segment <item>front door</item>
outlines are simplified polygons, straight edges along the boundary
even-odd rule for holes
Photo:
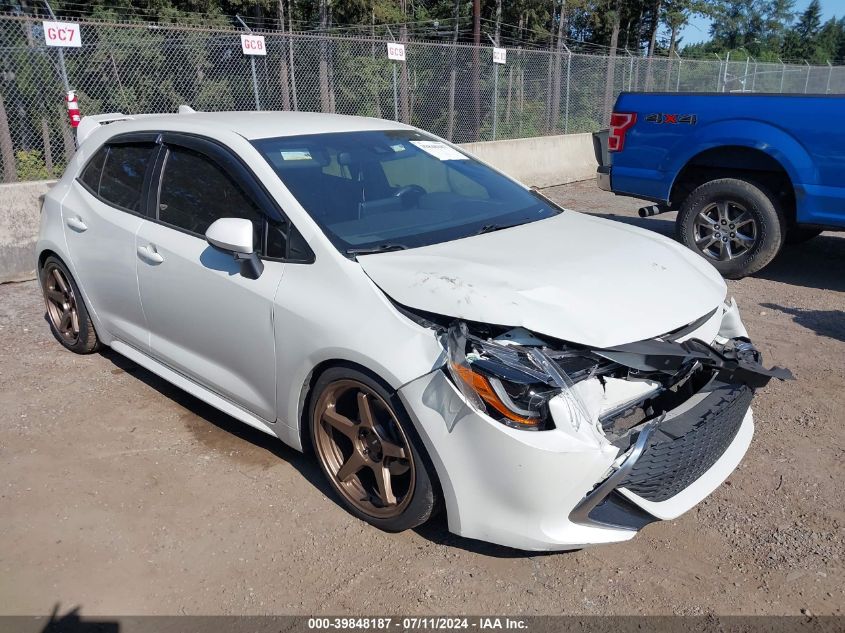
[[[284,270],[283,262],[266,261],[263,273],[255,281],[240,275],[240,266],[231,255],[211,247],[204,238],[204,232],[213,221],[222,217],[239,217],[253,220],[256,249],[260,251],[266,218],[258,204],[218,161],[198,150],[165,142],[166,156],[163,163],[155,220],[145,224],[137,234],[138,277],[142,304],[150,332],[150,345],[153,356],[170,367],[269,422],[276,421],[276,355],[273,325],[273,300]]]

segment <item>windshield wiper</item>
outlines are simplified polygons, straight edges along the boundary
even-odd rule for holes
[[[381,244],[371,247],[346,249],[346,253],[353,256],[360,255],[373,254],[407,249],[406,245],[398,243],[384,243],[386,244]]]
[[[481,227],[475,234],[478,235],[497,231],[510,228],[521,225],[523,223],[517,223],[513,224],[508,224],[504,225],[494,224],[487,224]]]

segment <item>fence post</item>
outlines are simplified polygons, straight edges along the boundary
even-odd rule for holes
[[[492,134],[492,139],[493,141],[497,140],[498,107],[498,90],[499,68],[499,64],[493,62],[494,72],[494,83],[493,88],[494,92],[493,99],[493,111]]]
[[[804,62],[807,66],[807,75],[805,81],[804,93],[806,94],[808,91],[808,87],[810,75],[811,67],[807,61],[803,60]]]
[[[564,118],[564,133],[569,134],[569,119],[570,97],[570,89],[571,85],[570,81],[571,75],[571,63],[572,53],[566,46],[568,56],[567,58],[566,81],[565,111]]]
[[[66,93],[70,91],[69,81],[66,68],[63,47],[57,47],[60,74],[63,84]],[[44,3],[50,16],[51,20],[55,21],[56,17],[48,1],[44,0]]]
[[[751,92],[756,92],[756,80],[758,64],[758,63],[755,57],[752,83]]]
[[[832,66],[831,62],[827,59],[827,64],[829,68],[829,70],[826,87],[826,94],[831,92],[830,91],[830,87],[832,72]]]
[[[717,53],[713,53],[719,61],[719,66],[717,74],[717,80],[716,91],[721,92],[722,63],[721,57]]]
[[[679,62],[678,65],[678,74],[676,80],[676,92],[679,92],[681,72],[682,70],[682,64],[683,60],[677,52],[678,51],[674,51],[677,58]]]
[[[397,67],[396,62],[393,62],[392,67],[393,92],[394,110],[394,120],[399,122],[399,108],[398,104],[397,81]]]
[[[749,66],[750,56],[746,53],[746,61],[743,79],[742,86],[742,92],[746,92],[747,83]]]
[[[256,110],[260,111],[261,110],[255,65],[254,55],[250,55],[251,72],[255,104]],[[246,24],[239,15],[235,16],[239,23],[243,26],[247,33],[252,33],[251,29]]]
[[[778,58],[782,65],[782,74],[780,84],[780,93],[783,93],[784,80],[785,76],[785,64],[781,58]]]
[[[727,78],[729,67],[730,59],[730,55],[731,51],[727,51],[726,58],[724,66],[724,73],[722,87],[722,92],[727,92]]]
[[[629,73],[628,92],[632,91],[634,57],[626,47],[625,51],[627,55],[628,53],[629,59]]]

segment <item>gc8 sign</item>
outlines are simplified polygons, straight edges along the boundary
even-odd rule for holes
[[[265,39],[264,36],[258,35],[250,35],[242,34],[241,36],[242,50],[245,55],[266,55]]]
[[[56,47],[81,47],[80,25],[77,23],[71,23],[48,21],[42,22],[46,46]]]

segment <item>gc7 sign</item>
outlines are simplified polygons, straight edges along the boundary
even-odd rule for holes
[[[250,35],[242,34],[241,36],[242,50],[244,55],[266,55],[265,39],[264,36],[258,35]]]
[[[72,23],[48,21],[43,21],[43,28],[46,45],[54,47],[81,47],[81,42],[80,25],[77,23]]]

